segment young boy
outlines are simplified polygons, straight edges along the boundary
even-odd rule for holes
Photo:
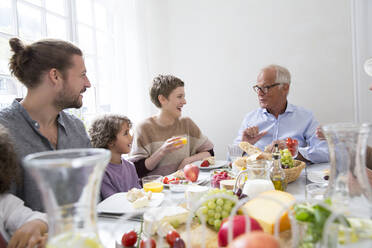
[[[95,120],[89,130],[91,140],[93,147],[100,148],[105,148],[111,150],[111,159],[105,171],[102,182],[101,191],[101,198],[104,199],[115,193],[128,191],[132,188],[140,188],[138,176],[134,165],[130,162],[122,158],[122,154],[126,154],[130,153],[132,144],[133,136],[129,133],[132,125],[130,120],[126,116],[116,115],[105,115]]]
[[[24,204],[22,200],[8,192],[12,184],[17,181],[18,173],[18,166],[16,156],[13,145],[6,129],[0,124],[0,247],[45,247],[46,235],[48,228],[46,220],[46,215],[37,211],[33,211],[29,208],[24,206]]]

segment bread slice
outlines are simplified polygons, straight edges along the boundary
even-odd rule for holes
[[[247,153],[248,156],[250,156],[257,153],[261,153],[262,151],[257,147],[253,145],[252,145],[248,142],[241,142],[240,141],[239,146],[245,153]]]

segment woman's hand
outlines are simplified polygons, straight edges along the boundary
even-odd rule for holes
[[[18,229],[15,232],[11,238],[8,245],[8,248],[24,248],[24,247],[28,248],[41,247],[45,247],[46,239],[47,238],[43,237],[45,233],[46,233],[48,228],[46,223],[44,221],[38,220],[34,220],[27,222],[24,224]]]
[[[180,149],[184,147],[184,145],[180,139],[180,137],[172,137],[164,142],[160,149],[164,155],[173,151]]]
[[[164,142],[162,146],[154,153],[148,158],[145,161],[145,165],[148,170],[153,170],[163,158],[165,155],[173,151],[180,149],[184,147],[184,145],[180,137],[172,137]]]

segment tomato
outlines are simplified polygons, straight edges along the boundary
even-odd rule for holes
[[[166,176],[163,180],[164,185],[165,184],[168,184],[169,182],[169,180]]]
[[[122,245],[128,247],[134,246],[137,240],[137,234],[134,230],[130,231],[126,233],[122,236]]]
[[[142,239],[140,243],[140,248],[156,248],[156,241],[152,238],[149,239],[151,240],[147,239]],[[149,245],[148,243],[149,241]]]
[[[173,247],[174,241],[177,240],[175,239],[180,237],[180,236],[178,232],[173,230],[174,231],[169,231],[167,235],[166,236],[166,240],[168,244],[172,247]]]

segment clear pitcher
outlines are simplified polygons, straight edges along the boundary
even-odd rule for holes
[[[238,193],[238,195],[242,194],[244,196],[248,196],[249,198],[253,198],[259,194],[259,193],[275,189],[270,177],[270,170],[272,161],[264,160],[258,160],[256,161],[252,161],[247,163],[247,169],[242,171],[238,174],[234,188],[234,192],[242,191]]]
[[[370,130],[369,124],[339,123],[322,126],[322,128],[328,142],[331,167],[329,185],[324,197],[331,199],[333,207],[344,214],[362,218],[372,218],[372,188],[368,181],[366,173],[366,154],[367,140]]]
[[[36,180],[41,191],[44,205],[48,215],[49,235],[47,246],[49,248],[71,247],[88,248],[99,248],[104,247],[99,240],[96,223],[97,219],[96,207],[99,195],[101,182],[104,170],[110,159],[110,151],[103,149],[71,149],[67,150],[51,151],[32,154],[25,157],[23,161],[24,166]]]

